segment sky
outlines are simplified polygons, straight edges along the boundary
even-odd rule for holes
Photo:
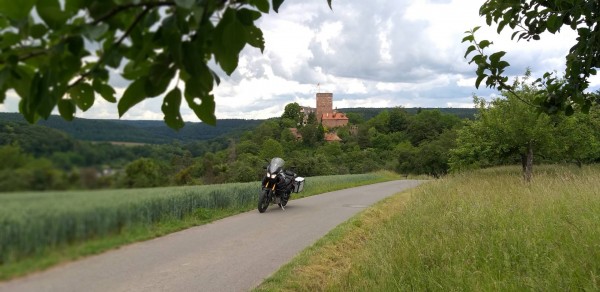
[[[263,119],[280,116],[286,104],[296,102],[303,106],[315,107],[315,93],[320,92],[333,92],[333,107],[338,108],[377,107],[473,107],[473,94],[489,99],[497,97],[498,91],[484,88],[475,89],[475,66],[463,57],[469,43],[461,43],[466,31],[476,26],[483,26],[476,34],[476,38],[494,41],[489,53],[502,50],[508,52],[504,58],[511,64],[506,73],[512,77],[522,75],[529,67],[534,77],[539,77],[545,72],[564,72],[565,55],[575,42],[576,34],[566,27],[557,35],[545,34],[540,41],[514,41],[510,39],[512,31],[508,28],[499,35],[494,27],[488,27],[477,12],[484,0],[332,0],[333,10],[328,9],[327,0],[286,0],[277,14],[272,11],[261,18],[257,25],[263,30],[266,46],[264,51],[248,46],[241,52],[238,69],[229,77],[212,62],[211,67],[220,74],[222,83],[214,89],[217,119]],[[161,109],[162,98],[158,97],[140,103],[126,113],[121,119],[140,120],[163,120]],[[119,119],[117,104],[111,104],[97,96],[94,106],[86,112],[77,111],[76,117],[98,119]],[[17,112],[19,98],[9,91],[4,104],[0,104],[0,112]],[[127,83],[117,74],[112,74],[111,83],[116,89],[118,98],[123,92]],[[194,122],[200,121],[183,102],[181,112],[185,121]],[[590,88],[598,89],[600,81],[594,77]]]

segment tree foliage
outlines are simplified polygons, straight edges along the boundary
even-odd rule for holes
[[[484,99],[475,98],[475,102],[479,109],[479,113],[476,120],[469,123],[458,132],[457,147],[452,150],[449,162],[452,171],[509,164],[521,164],[523,168],[523,175],[526,180],[530,180],[534,158],[543,162],[555,163],[568,161],[579,164],[593,162],[599,158],[598,138],[600,129],[598,122],[596,109],[587,115],[580,113],[569,116],[560,113],[552,116],[542,114],[527,103],[535,99],[538,92],[532,85],[521,82],[515,82],[512,86],[518,89],[514,92],[505,91],[502,98],[497,98],[488,103]]]
[[[534,83],[541,93],[532,101],[542,111],[549,113],[563,112],[570,116],[577,108],[586,114],[593,104],[599,102],[593,95],[586,92],[589,86],[589,78],[597,73],[600,63],[600,28],[597,24],[600,14],[600,2],[583,0],[552,0],[548,1],[536,0],[531,1],[511,0],[486,0],[484,4],[480,7],[479,14],[485,18],[488,26],[496,25],[498,34],[507,27],[513,30],[512,39],[531,41],[540,40],[543,33],[548,32],[553,34],[558,33],[563,29],[571,29],[577,32],[578,37],[566,57],[566,69],[563,76],[556,76],[552,73],[546,73]],[[476,88],[484,81],[487,87],[510,91],[515,89],[508,82],[508,77],[504,75],[504,71],[510,64],[502,59],[507,52],[501,51],[488,55],[483,51],[493,43],[488,40],[477,41],[474,34],[480,27],[467,31],[463,41],[471,43],[465,54],[465,58],[473,53],[469,63],[475,63],[477,67]]]
[[[288,119],[292,121],[293,121],[293,127],[295,127],[299,126],[303,124],[304,117],[304,113],[301,111],[301,107],[298,103],[294,102],[295,103],[290,103],[285,106],[284,111],[284,112],[281,117],[283,119]]]
[[[213,86],[220,83],[218,75],[206,64],[213,59],[226,74],[231,75],[238,65],[240,51],[247,45],[263,50],[265,45],[262,31],[254,23],[272,8],[276,13],[284,0],[120,0],[0,0],[0,103],[4,102],[6,91],[13,90],[20,96],[19,110],[30,124],[41,118],[47,119],[56,107],[63,119],[72,120],[77,110],[85,111],[93,106],[97,95],[117,105],[119,116],[123,116],[129,109],[146,99],[164,95],[162,107],[165,122],[170,128],[179,129],[185,126],[179,111],[183,100],[205,124],[216,124]],[[122,77],[131,82],[119,99],[108,77],[116,70],[122,71]],[[183,91],[171,83],[173,79],[180,80],[185,85]]]

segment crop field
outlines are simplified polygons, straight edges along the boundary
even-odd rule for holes
[[[260,186],[259,182],[215,185],[115,190],[14,193],[0,194],[0,266],[18,261],[23,258],[42,253],[49,249],[119,233],[130,226],[150,226],[164,220],[182,219],[198,210],[211,209],[222,209],[243,211],[255,208]],[[373,173],[371,174],[313,177],[306,178],[304,192],[291,196],[296,198],[348,187],[399,178],[389,173]]]

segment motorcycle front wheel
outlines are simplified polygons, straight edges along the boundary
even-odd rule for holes
[[[264,190],[259,194],[258,205],[258,210],[260,213],[264,213],[268,207],[270,203],[270,201],[269,190]]]

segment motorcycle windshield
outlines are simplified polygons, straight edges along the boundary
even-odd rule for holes
[[[274,173],[278,173],[283,167],[285,162],[284,161],[284,160],[278,157],[272,159],[268,167],[268,172],[273,174]]]

